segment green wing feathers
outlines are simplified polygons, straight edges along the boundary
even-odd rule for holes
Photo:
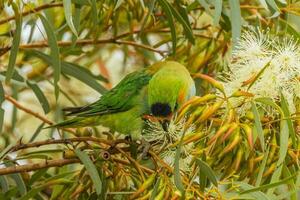
[[[118,85],[117,85],[111,90],[103,94],[103,96],[97,101],[89,105],[81,107],[71,107],[63,109],[65,112],[66,116],[76,116],[75,118],[64,121],[53,126],[54,127],[76,127],[87,126],[96,124],[99,116],[105,115],[127,111],[137,104],[136,100],[138,96],[142,90],[148,83],[151,78],[151,74],[146,71],[148,70],[145,69],[128,74]]]

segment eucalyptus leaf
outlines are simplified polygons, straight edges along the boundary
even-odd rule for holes
[[[22,22],[22,16],[20,13],[18,6],[15,2],[11,2],[12,7],[15,13],[16,20],[15,18],[16,26],[16,30],[13,37],[13,41],[12,46],[10,51],[9,62],[7,67],[6,80],[5,78],[6,83],[10,82],[10,78],[11,79],[13,75],[17,57],[18,52],[21,38]]]

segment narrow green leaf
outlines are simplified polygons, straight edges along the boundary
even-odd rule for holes
[[[280,106],[277,105],[271,98],[267,97],[259,97],[261,98],[256,98],[255,101],[256,102],[262,103],[266,105],[270,106],[277,110],[280,114],[282,116],[283,116],[283,112]]]
[[[21,195],[25,195],[27,193],[27,189],[22,177],[20,173],[16,173],[8,175],[11,176],[12,179],[14,180]],[[6,163],[7,166],[14,166],[14,164],[10,163]]]
[[[30,185],[34,184],[35,182],[45,175],[48,170],[48,168],[43,168],[45,169],[41,169],[35,172],[31,177],[28,183]]]
[[[122,4],[123,2],[124,4],[124,0],[117,0],[115,4],[114,11],[116,11]]]
[[[76,30],[78,35],[77,36],[75,35],[72,36],[72,46],[73,48],[76,44],[76,41],[78,37],[79,33],[80,25],[80,21],[81,7],[83,6],[76,4],[75,5],[74,20],[74,26]]]
[[[263,152],[265,148],[264,135],[261,122],[260,120],[260,116],[256,106],[255,103],[251,102],[252,106],[252,111],[254,115],[254,119],[255,123],[254,126],[257,132],[259,140],[260,140],[260,142]]]
[[[181,179],[180,170],[180,160],[181,150],[183,142],[184,134],[183,134],[181,138],[180,142],[177,147],[175,156],[174,165],[174,181],[175,185],[180,191],[183,196],[184,196],[185,190],[184,186]]]
[[[263,200],[270,200],[267,195],[266,195],[262,192],[258,191],[254,191],[250,193],[251,196],[256,199]],[[249,191],[250,190],[255,188],[255,187],[244,182],[235,182],[236,186],[237,184],[241,189]],[[242,191],[240,194],[244,194]]]
[[[268,6],[265,0],[259,0],[260,4],[267,10],[269,10]]]
[[[57,185],[64,185],[72,183],[73,182],[65,179],[57,179],[59,180],[55,180],[51,182],[46,182],[40,186],[32,188],[26,195],[22,196],[23,197],[19,199],[21,200],[27,200],[31,199],[36,196],[39,192],[48,186]]]
[[[99,76],[92,75],[90,71],[78,65],[71,63],[66,62],[62,62],[62,67],[61,69],[64,74],[72,76],[77,79],[81,81],[87,85],[94,89],[100,93],[102,93],[106,92],[106,89],[95,80],[95,78],[103,80],[105,80],[103,77]],[[45,62],[50,65],[52,65],[52,61],[50,57],[42,52],[31,50],[30,53],[41,59]]]
[[[220,16],[221,18],[222,8],[222,0],[214,0],[214,8],[215,6],[214,15],[213,22],[215,26],[219,24]]]
[[[92,20],[94,24],[94,25],[98,25],[98,18],[97,9],[96,0],[89,0],[89,1],[91,8],[92,16]]]
[[[289,131],[288,125],[286,120],[284,120],[280,122],[280,145],[279,154],[279,158],[277,162],[277,166],[281,165],[284,161],[287,153],[288,147]]]
[[[287,178],[283,179],[282,180],[277,182],[264,185],[257,187],[253,187],[253,188],[242,191],[241,194],[250,193],[262,190],[276,187],[280,185],[288,183],[288,182],[293,179],[298,175],[296,174],[293,175]]]
[[[295,182],[296,184],[296,180],[295,179],[291,179],[287,184],[288,184],[290,188],[289,187],[289,192],[291,192],[291,194],[289,196],[291,200],[298,200],[297,195],[297,188]],[[292,174],[286,164],[283,165],[283,171],[282,169],[283,174],[283,178],[287,178],[292,176]],[[294,194],[293,192],[294,190]]]
[[[4,102],[5,98],[4,88],[3,87],[2,82],[0,82],[0,133],[2,133],[3,124],[4,120],[4,114],[5,112],[3,108],[1,107],[3,102]]]
[[[11,4],[15,14],[16,29],[13,37],[13,41],[12,46],[10,51],[9,62],[7,68],[7,70],[5,82],[8,83],[12,77],[14,72],[14,69],[18,52],[21,38],[22,22],[22,17],[19,12],[19,9],[16,3],[12,1]]]
[[[4,109],[0,107],[0,133],[2,133],[3,126],[4,122],[4,118],[5,110]]]
[[[264,157],[261,164],[260,165],[258,174],[255,182],[255,186],[259,186],[261,182],[263,176],[263,172],[264,172],[268,157],[269,156],[269,152],[270,148],[268,147],[266,151],[264,153]]]
[[[26,81],[27,84],[32,90],[37,98],[43,109],[45,114],[49,113],[50,110],[50,106],[48,101],[46,97],[42,91],[38,86],[37,84],[31,81],[26,80],[28,81]]]
[[[5,100],[5,94],[2,82],[0,80],[0,108],[2,104]]]
[[[143,33],[146,22],[147,23],[149,16],[153,13],[154,7],[156,0],[151,0],[150,4],[149,2],[149,6],[148,8],[149,10],[147,14],[142,23],[141,27],[140,31],[141,30],[139,34],[140,35]]]
[[[85,167],[93,182],[95,187],[96,192],[99,196],[101,193],[102,187],[102,183],[98,172],[95,165],[93,163],[89,157],[84,151],[80,151],[79,149],[76,149],[75,152],[78,157],[81,161]]]
[[[9,186],[6,179],[6,176],[2,175],[0,177],[0,182],[1,188],[3,192],[7,192],[9,188]]]
[[[293,147],[293,148],[297,149],[297,146],[296,135],[292,120],[290,119],[291,117],[290,110],[289,112],[288,104],[283,94],[281,92],[281,106],[283,113],[284,116],[281,116],[285,118],[288,126],[289,131],[288,131],[291,136]]]
[[[200,169],[200,171],[204,171],[203,172],[212,183],[217,187],[218,187],[218,184],[216,176],[214,173],[214,172],[210,167],[208,164],[203,161],[199,159],[197,159],[196,162]]]
[[[58,99],[59,93],[59,88],[58,84],[60,77],[61,69],[61,65],[59,49],[57,44],[57,40],[54,32],[54,28],[52,26],[48,21],[43,15],[39,15],[45,29],[48,39],[48,44],[51,50],[50,55],[52,60],[52,64],[54,71],[54,81],[55,95],[56,99]]]
[[[99,76],[92,75],[90,71],[78,65],[71,63],[67,62],[63,62],[62,71],[64,73],[68,75],[72,76],[77,79],[83,82],[84,83],[97,91],[102,94],[103,93],[107,91],[104,87],[95,80],[95,78],[103,80],[104,79]]]
[[[281,166],[280,164],[278,168],[278,165],[276,169],[272,175],[270,182],[271,184],[279,181],[282,173],[282,169],[283,165],[281,163]],[[272,195],[274,192],[275,188],[271,187],[267,192],[267,195]]]
[[[237,45],[239,38],[240,40],[241,30],[241,22],[242,16],[241,16],[239,0],[229,0],[230,12],[230,16],[232,32],[232,37],[233,47],[234,49]]]
[[[78,36],[78,34],[73,22],[72,13],[72,5],[71,0],[63,0],[63,4],[65,17],[67,23],[71,30],[74,34],[77,38]]]
[[[30,139],[29,142],[33,142],[38,135],[41,131],[43,128],[45,124],[44,122],[40,124]]]
[[[177,40],[176,35],[176,31],[174,22],[171,9],[169,6],[168,2],[165,0],[157,0],[158,2],[161,6],[166,15],[171,32],[172,42],[173,54],[174,56],[176,52]]]
[[[185,34],[189,41],[190,41],[193,45],[195,41],[194,38],[191,26],[190,27],[190,23],[188,19],[187,13],[185,9],[181,7],[181,9],[179,13],[171,4],[166,1],[166,4],[167,2],[169,8],[170,8],[173,15],[183,27]]]
[[[280,11],[280,10],[274,0],[266,0],[267,4],[273,9],[276,11]]]
[[[0,161],[2,161],[4,157],[5,157],[8,152],[9,154],[9,150],[17,143],[15,142],[10,143],[7,147],[6,145],[5,149],[3,149],[0,153]]]
[[[159,186],[161,179],[159,176],[154,186],[153,190],[149,199],[150,200],[155,200],[156,194],[157,196]]]
[[[87,5],[87,6],[90,5],[90,0],[86,1],[88,0],[72,0],[72,4],[73,2],[74,4],[82,6]]]

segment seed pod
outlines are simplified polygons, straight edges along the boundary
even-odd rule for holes
[[[248,165],[249,173],[252,173],[254,169],[254,159],[255,158],[251,157],[248,162]]]
[[[235,130],[239,127],[237,123],[232,123],[231,125],[223,137],[221,141],[222,142],[224,142]]]
[[[164,185],[164,186],[155,198],[155,200],[160,200],[164,199],[164,197],[166,189],[166,185]]]
[[[251,97],[255,96],[251,93],[246,91],[242,91],[240,90],[235,92],[230,96],[233,97],[241,97],[242,96],[247,97]]]
[[[216,98],[216,95],[212,94],[208,94],[206,95],[201,97],[195,96],[197,97],[194,97],[188,101],[180,108],[178,112],[178,116],[176,120],[177,121],[179,121],[188,111],[191,107],[196,107],[200,105],[201,103],[206,102],[208,101]]]
[[[222,105],[224,101],[219,101],[213,104],[213,105],[208,107],[208,108],[204,110],[202,114],[199,118],[196,123],[200,123],[206,120],[218,110]]]
[[[219,138],[226,130],[227,132],[227,129],[232,125],[230,124],[224,124],[224,125],[219,128],[219,129],[215,134],[208,142],[207,144],[209,145]]]
[[[292,150],[288,150],[288,154],[289,154],[293,161],[293,162],[297,163],[299,159],[299,158]]]
[[[184,138],[183,144],[187,144],[194,141],[198,141],[200,138],[204,136],[204,132],[196,132],[192,134],[187,138]]]
[[[254,160],[254,164],[261,161],[261,159],[262,161],[265,155],[263,154],[259,156],[255,158],[254,158],[253,162]]]
[[[237,146],[241,138],[240,137],[240,133],[238,132],[236,132],[233,139],[231,143],[230,143],[226,146],[221,154],[222,155],[223,155],[229,152],[235,147]]]
[[[271,143],[271,146],[267,162],[267,165],[269,165],[272,161],[275,155],[277,147],[277,143],[275,134],[273,134],[273,136],[270,145]]]
[[[231,123],[235,118],[235,110],[234,109],[230,109],[228,113],[228,115],[226,119],[226,123]]]
[[[240,124],[241,127],[245,133],[247,137],[247,141],[249,145],[250,149],[251,150],[252,150],[254,146],[253,141],[253,135],[252,128],[247,124]]]
[[[275,162],[273,163],[272,163],[268,169],[267,169],[263,175],[263,177],[266,177],[272,174],[273,174],[273,173],[275,170],[276,166],[276,162]]]
[[[240,147],[238,150],[238,151],[235,158],[234,165],[233,167],[235,171],[239,171],[238,170],[240,166],[241,162],[244,152],[242,148]]]
[[[205,80],[212,84],[215,88],[219,89],[223,94],[225,94],[224,89],[224,88],[223,84],[211,77],[205,74],[202,74],[198,73],[193,76],[199,78],[200,78]]]
[[[173,200],[177,200],[181,198],[182,196],[181,192],[178,190],[176,190],[173,194],[172,198],[170,199]]]
[[[73,150],[66,149],[63,153],[63,158],[67,159],[76,158],[77,157]]]
[[[204,110],[208,107],[206,106],[199,106],[201,107],[197,107],[197,109],[193,112],[192,113],[189,117],[186,123],[185,122],[185,127],[189,127],[195,120],[195,119],[199,117],[203,111]]]

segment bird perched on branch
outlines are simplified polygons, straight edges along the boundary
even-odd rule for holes
[[[81,107],[75,107],[65,108],[66,115],[75,117],[51,126],[53,127],[76,128],[100,125],[110,128],[111,131],[116,131],[123,134],[130,135],[133,140],[139,139],[145,124],[144,116],[149,116],[153,117],[159,121],[164,129],[167,130],[169,121],[171,120],[173,114],[179,109],[181,105],[191,97],[195,95],[195,87],[194,82],[186,68],[179,63],[172,61],[162,61],[143,69],[129,74],[118,84],[112,89],[101,96],[99,100],[91,104]]]

